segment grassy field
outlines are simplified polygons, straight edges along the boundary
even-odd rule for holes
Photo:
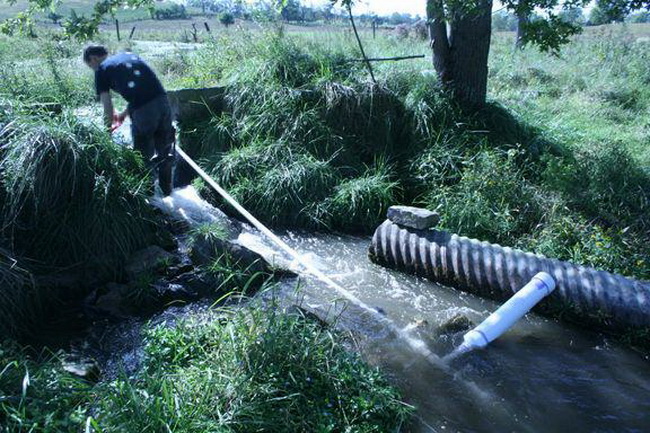
[[[201,28],[202,18],[194,17],[199,33],[199,44],[187,39],[192,21],[137,21],[135,41],[118,41],[109,23],[97,41],[114,49],[134,49],[150,62],[168,88],[228,85],[225,113],[182,126],[182,146],[255,215],[272,226],[363,233],[372,232],[391,204],[410,204],[439,210],[444,229],[647,280],[650,276],[650,56],[647,25],[610,26],[588,29],[554,58],[530,49],[514,51],[512,34],[495,34],[491,48],[488,104],[480,113],[463,114],[440,89],[429,59],[375,64],[378,85],[372,84],[359,56],[352,34],[346,29],[246,24],[225,29],[215,24],[210,35]],[[95,387],[73,381],[58,370],[52,356],[39,358],[7,342],[0,350],[0,400],[0,426],[11,420],[15,432],[38,423],[34,431],[76,431],[86,423],[104,431],[145,431],[155,421],[155,431],[176,427],[191,430],[247,431],[252,423],[292,423],[292,431],[326,430],[397,431],[410,411],[383,378],[344,350],[346,338],[296,318],[279,317],[272,312],[231,313],[211,324],[182,324],[176,329],[152,329],[148,337],[148,373]],[[119,274],[126,255],[157,236],[160,222],[146,205],[139,157],[130,150],[112,146],[107,133],[76,121],[71,109],[95,103],[91,73],[79,59],[83,44],[59,39],[56,29],[42,27],[36,40],[0,35],[0,163],[3,228],[0,238],[1,325],[4,335],[16,334],[33,322],[47,298],[49,288],[34,286],[35,276],[67,270],[79,263],[105,263],[104,274]],[[382,31],[375,40],[366,29],[362,32],[369,56],[429,54],[426,41]],[[35,103],[61,103],[63,115],[50,118]],[[306,395],[306,379],[321,381],[314,395]],[[299,346],[305,357],[279,364]],[[323,364],[324,351],[336,354],[337,364]],[[179,401],[196,404],[192,413],[179,410]],[[25,369],[36,385],[24,391]],[[280,382],[273,378],[290,376],[296,380]],[[254,375],[261,369],[269,374],[263,379]],[[207,199],[221,203],[205,189]],[[231,365],[246,367],[232,372]]]

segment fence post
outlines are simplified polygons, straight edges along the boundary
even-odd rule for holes
[[[115,19],[115,24],[117,36],[117,40],[120,41],[121,39],[120,35],[119,20],[117,19]]]
[[[135,31],[136,27],[137,26],[133,26],[130,32],[129,36],[129,40],[131,40]]]

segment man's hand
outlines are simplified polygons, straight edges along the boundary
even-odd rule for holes
[[[117,120],[120,124],[123,123],[125,119],[128,115],[128,109],[126,109],[122,112],[118,113],[114,113],[114,117],[115,115]]]
[[[112,122],[109,128],[110,132],[112,133],[119,128],[122,124],[123,120],[120,119],[120,117],[118,113],[114,113],[112,117]]]
[[[124,111],[120,113],[116,112],[113,113],[111,126],[110,127],[110,132],[112,133],[120,127],[123,123],[128,114],[128,110],[124,110]]]

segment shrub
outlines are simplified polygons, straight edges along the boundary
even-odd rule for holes
[[[473,159],[464,161],[464,167],[459,182],[450,186],[436,185],[430,192],[426,198],[427,207],[433,209],[437,208],[441,213],[441,223],[447,228],[462,235],[507,245],[512,244],[515,239],[531,231],[543,219],[543,210],[537,189],[526,180],[515,162],[518,151],[512,150],[503,155],[493,150],[486,150],[477,154]]]
[[[550,214],[548,223],[540,224],[533,231],[518,242],[519,247],[550,257],[573,262],[598,269],[634,276],[646,280],[650,279],[650,248],[647,242],[640,237],[632,236],[625,230],[612,228],[607,229],[593,222],[589,222],[583,217],[572,215],[560,209]]]
[[[551,159],[544,173],[545,184],[562,193],[572,207],[592,218],[597,218],[609,226],[615,226],[621,229],[630,226],[646,233],[650,225],[650,220],[640,217],[647,214],[650,203],[650,175],[640,167],[626,150],[618,143],[594,143],[590,148],[576,152],[572,158]]]
[[[233,14],[229,12],[224,12],[220,14],[219,19],[220,23],[227,27],[235,22]]]
[[[189,17],[186,10],[185,6],[181,4],[174,3],[169,6],[164,8],[158,9],[154,12],[155,19],[162,20],[185,19]]]

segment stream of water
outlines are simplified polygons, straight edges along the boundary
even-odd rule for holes
[[[340,325],[365,336],[364,350],[370,361],[381,366],[400,384],[407,400],[418,407],[419,431],[507,432],[650,432],[650,362],[635,352],[610,341],[602,335],[574,328],[530,313],[504,335],[485,349],[465,354],[451,361],[448,370],[433,367],[366,315],[352,307],[343,308],[326,286],[314,280],[304,279],[299,294],[301,302],[313,309],[335,315]],[[423,340],[434,353],[444,357],[461,342],[462,334],[437,335],[438,327],[460,313],[478,323],[500,306],[494,302],[438,285],[418,277],[403,274],[372,264],[366,256],[370,238],[286,232],[280,237],[315,266],[368,305],[374,306],[397,324]],[[252,233],[243,242],[268,253],[272,249],[267,242]]]

